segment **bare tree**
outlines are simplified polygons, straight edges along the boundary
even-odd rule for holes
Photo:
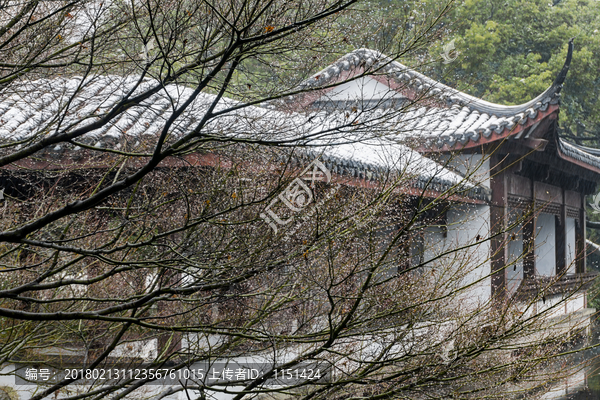
[[[524,389],[517,383],[535,379],[526,389],[548,381],[541,368],[563,343],[561,330],[548,330],[548,315],[563,303],[533,311],[543,294],[520,300],[480,299],[476,290],[491,278],[482,266],[489,258],[490,227],[482,226],[475,236],[445,246],[431,241],[432,235],[460,229],[470,218],[448,221],[448,212],[475,218],[486,194],[477,178],[480,164],[464,177],[449,170],[451,161],[435,163],[394,139],[405,127],[397,118],[427,100],[426,95],[382,116],[368,107],[330,116],[319,111],[280,111],[290,95],[310,96],[316,89],[297,86],[304,76],[296,71],[299,62],[316,63],[348,39],[338,29],[357,1],[157,1],[4,2],[0,11],[1,96],[0,165],[5,199],[0,229],[0,363],[35,362],[69,369],[53,383],[33,389],[32,398],[202,398],[230,393],[232,398],[364,398],[501,398]],[[438,21],[448,7],[418,23],[414,20],[399,44],[387,48],[393,59],[421,49],[438,34]],[[380,163],[354,163],[343,156],[349,151],[376,151]],[[260,374],[223,377],[225,360]],[[365,67],[365,75],[379,74],[387,60]],[[210,380],[209,372],[215,361],[222,378]],[[514,221],[533,217],[533,209]]]

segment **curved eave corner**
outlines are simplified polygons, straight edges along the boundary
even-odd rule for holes
[[[525,114],[521,113],[511,118],[504,118],[496,125],[492,125],[488,127],[471,131],[450,133],[441,135],[436,139],[426,141],[423,145],[418,148],[418,152],[439,152],[456,151],[480,147],[486,144],[509,139],[519,139],[531,127],[538,124],[545,119],[554,119],[558,118],[559,104],[551,104],[543,110],[532,111]]]
[[[529,134],[526,130],[544,119],[557,119],[560,106],[560,93],[571,63],[573,52],[573,38],[568,43],[567,56],[563,66],[551,86],[538,96],[523,104],[511,106],[496,104],[472,96],[443,84],[424,75],[375,50],[367,49],[359,49],[347,54],[303,82],[297,88],[302,92],[300,98],[292,95],[288,100],[292,107],[306,106],[337,85],[362,76],[372,76],[399,93],[405,90],[407,98],[416,97],[421,93],[431,98],[431,102],[423,107],[444,110],[457,109],[453,116],[445,116],[447,128],[438,132],[439,121],[431,124],[430,134],[407,133],[411,139],[417,139],[420,143],[419,152],[440,152],[473,148],[488,143],[510,138],[518,139]],[[420,131],[428,131],[424,125]]]
[[[595,173],[600,174],[600,157],[589,152],[576,145],[567,142],[560,138],[557,139],[557,149],[559,157],[567,161],[580,166]]]
[[[557,119],[560,108],[560,94],[571,63],[574,45],[573,38],[569,40],[567,56],[563,66],[550,87],[537,97],[524,104],[512,106],[507,106],[491,103],[455,90],[454,102],[467,107],[482,114],[488,114],[494,122],[474,130],[467,130],[463,132],[453,132],[441,134],[438,140],[429,142],[420,150],[425,151],[436,151],[440,152],[472,148],[509,138],[519,139],[525,130],[547,118],[552,119]]]

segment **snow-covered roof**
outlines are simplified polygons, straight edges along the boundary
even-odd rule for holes
[[[235,138],[244,141],[280,142],[290,147],[312,148],[312,155],[321,157],[333,173],[371,180],[379,179],[388,172],[405,172],[415,188],[444,191],[458,184],[465,195],[485,201],[489,196],[489,191],[465,180],[459,175],[412,150],[398,140],[397,135],[389,133],[377,118],[355,126],[339,116],[332,117],[325,114],[308,115],[278,111],[271,108],[248,106],[225,97],[216,102],[217,96],[203,93],[196,94],[191,87],[173,84],[163,86],[157,81],[150,79],[140,80],[136,77],[94,76],[34,80],[13,85],[0,90],[0,145],[14,145],[0,150],[0,154],[40,144],[44,145],[44,153],[59,163],[62,158],[78,159],[86,154],[108,151],[141,154],[151,152],[166,124],[180,106],[191,100],[184,112],[176,119],[167,136],[166,145],[173,145],[197,129],[208,109],[216,103],[213,112],[218,114],[201,127],[202,138],[227,139]],[[115,109],[150,89],[155,93],[119,115],[109,118]],[[81,136],[70,138],[83,130],[88,132]],[[106,125],[101,123],[103,119],[111,119]]]
[[[540,95],[526,103],[519,105],[508,106],[489,102],[467,94],[432,79],[398,62],[375,50],[362,48],[354,51],[342,57],[333,64],[318,72],[299,85],[299,89],[316,88],[339,82],[339,77],[344,77],[344,73],[356,69],[373,73],[377,76],[383,76],[391,79],[399,85],[391,88],[400,90],[412,89],[415,94],[426,94],[429,99],[433,98],[441,102],[431,104],[464,107],[472,111],[497,117],[512,117],[523,112],[523,117],[530,117],[533,112],[540,109],[544,110],[550,104],[557,104],[570,61],[570,54],[565,66],[553,84]]]
[[[591,167],[598,173],[600,173],[600,150],[574,144],[567,142],[560,137],[558,140],[558,153],[560,157],[574,163],[579,164],[585,167]]]
[[[312,160],[318,158],[322,161],[328,170],[337,175],[372,181],[378,181],[394,179],[389,173],[401,174],[411,186],[419,191],[432,191],[440,193],[447,192],[451,195],[458,195],[489,202],[491,194],[490,189],[477,183],[473,183],[459,174],[405,146],[379,139],[358,143],[351,143],[337,144],[298,153],[298,165],[307,164]]]
[[[484,144],[506,139],[526,142],[532,139],[538,139],[536,130],[543,121],[557,118],[560,105],[560,93],[572,59],[573,43],[571,39],[565,64],[551,86],[538,96],[524,104],[509,106],[492,103],[472,96],[436,81],[376,51],[368,49],[359,49],[349,53],[303,82],[298,88],[301,93],[275,105],[284,109],[313,110],[320,109],[332,118],[348,115],[348,111],[358,109],[371,118],[375,116],[384,122],[378,125],[400,136],[404,142],[411,142],[422,152],[457,150],[479,147]],[[560,157],[600,172],[600,153],[567,142],[557,137]],[[354,84],[354,94],[350,88]]]
[[[314,75],[299,86],[299,90],[312,89],[309,94],[294,97],[290,102],[297,102],[304,108],[312,103],[321,106],[328,100],[339,102],[340,93],[335,88],[338,83],[347,81],[366,72],[388,90],[387,98],[381,95],[383,89],[378,89],[379,105],[372,108],[386,108],[393,113],[390,100],[394,97],[416,102],[403,113],[398,113],[397,123],[404,122],[405,135],[421,140],[425,146],[440,149],[447,149],[473,147],[511,135],[517,134],[558,109],[560,93],[570,58],[552,86],[531,101],[520,105],[510,106],[495,104],[469,95],[436,81],[393,60],[377,51],[366,49],[358,49],[344,56],[333,64]],[[325,87],[318,97],[313,94],[315,88]]]
[[[5,142],[23,142],[23,146],[43,140],[70,134],[80,129],[89,129],[89,133],[74,141],[99,149],[108,148],[121,151],[148,151],[168,121],[176,110],[189,100],[193,100],[170,128],[167,143],[172,143],[194,130],[217,97],[212,94],[200,93],[194,98],[194,90],[186,86],[174,84],[163,86],[156,80],[146,79],[139,81],[138,77],[122,77],[111,75],[84,78],[78,77],[35,80],[11,86],[0,91],[0,141]],[[268,138],[271,133],[290,136],[304,126],[305,118],[297,116],[286,117],[283,113],[258,107],[249,107],[230,99],[224,98],[217,103],[214,113],[234,107],[241,106],[239,110],[213,118],[202,130],[205,135],[223,136],[228,131],[250,138],[255,137]],[[107,123],[94,128],[94,124],[109,116],[115,109],[149,90],[156,90],[154,94],[110,119]]]

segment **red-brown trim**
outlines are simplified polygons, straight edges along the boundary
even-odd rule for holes
[[[56,161],[38,159],[34,160],[30,159],[20,160],[2,168],[6,170],[21,171],[54,171],[65,170],[74,171],[88,169],[107,169],[114,166],[120,157],[111,154],[98,160],[91,160],[88,156],[86,161],[72,159],[64,157]],[[230,168],[235,164],[233,160],[211,153],[200,154],[194,153],[181,157],[171,157],[164,160],[157,167],[207,167]],[[370,189],[381,188],[381,182],[336,174],[332,172],[331,183]],[[443,193],[433,190],[425,190],[406,185],[396,187],[395,192],[415,196],[421,196],[427,198],[439,198]],[[486,201],[458,195],[446,195],[444,200],[473,204],[486,204]],[[145,157],[131,158],[127,160],[129,167],[141,167],[147,162]],[[271,170],[275,173],[279,169],[277,165],[260,166]],[[289,168],[289,175],[301,172],[294,168]]]
[[[525,124],[517,124],[511,129],[504,128],[502,132],[498,134],[494,132],[486,139],[482,134],[479,140],[475,141],[470,140],[466,143],[464,145],[458,142],[453,146],[448,146],[446,143],[442,148],[437,148],[421,146],[416,150],[422,153],[435,152],[446,152],[470,149],[479,147],[483,145],[507,139],[512,136],[514,136],[544,119],[554,120],[558,118],[559,105],[549,105],[546,111],[538,111],[538,116],[534,119],[528,119]]]

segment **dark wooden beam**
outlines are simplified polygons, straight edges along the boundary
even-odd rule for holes
[[[580,212],[580,218],[576,222],[576,227],[575,231],[576,237],[576,273],[585,273],[585,226],[584,213],[582,209]]]
[[[536,151],[544,151],[548,143],[548,140],[542,139],[533,139],[529,138],[531,139],[523,139],[522,142],[525,146]]]
[[[490,185],[492,193],[492,198],[490,208],[491,229],[493,237],[491,243],[492,295],[497,300],[503,302],[506,297],[506,265],[507,257],[506,234],[507,186],[507,179],[505,171],[499,172],[501,160],[496,155],[492,155],[490,162],[491,166],[491,175]]]
[[[556,267],[555,274],[560,275],[565,272],[566,264],[566,231],[565,222],[566,212],[566,208],[563,203],[561,207],[561,215],[555,215],[555,245]]]

